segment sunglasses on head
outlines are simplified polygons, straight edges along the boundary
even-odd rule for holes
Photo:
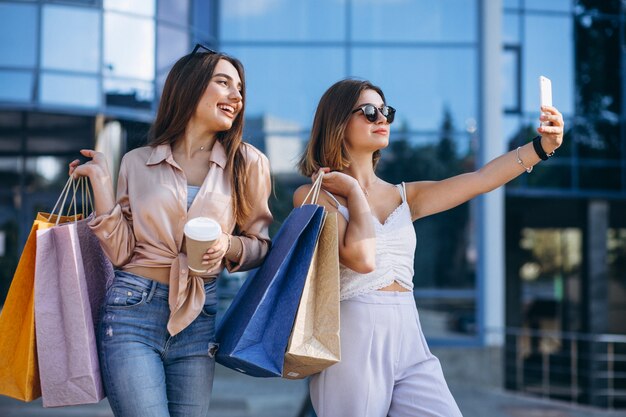
[[[393,122],[395,115],[396,110],[393,107],[385,105],[379,108],[378,108],[372,104],[366,104],[353,110],[352,113],[355,113],[361,110],[363,114],[369,122],[374,123],[378,118],[378,113],[379,111],[389,124]]]
[[[199,43],[197,43],[194,48],[190,55],[193,55],[197,53],[197,52],[213,54],[217,53],[218,52],[214,50],[207,47],[206,46]]]

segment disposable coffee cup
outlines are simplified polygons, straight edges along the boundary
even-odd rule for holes
[[[207,266],[202,264],[204,256],[209,248],[217,242],[221,234],[221,228],[218,222],[210,218],[204,217],[198,217],[190,220],[184,225],[185,245],[188,261],[188,268],[192,271],[198,273],[204,273],[208,271]]]

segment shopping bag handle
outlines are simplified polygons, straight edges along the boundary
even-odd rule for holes
[[[311,197],[311,204],[317,204],[322,184],[322,180],[324,175],[324,171],[319,171],[319,174],[308,193],[303,201],[302,205],[307,204],[310,195]]]
[[[48,222],[56,212],[57,214],[57,220],[55,224],[58,225],[70,191],[70,187],[72,190],[72,196],[66,212],[66,216],[69,216],[73,207],[75,221],[78,213],[76,198],[76,194],[79,188],[81,189],[82,203],[82,213],[84,218],[86,218],[88,213],[93,212],[93,201],[87,180],[86,178],[82,177],[76,181],[71,175],[63,188],[59,197],[56,202],[47,219]]]

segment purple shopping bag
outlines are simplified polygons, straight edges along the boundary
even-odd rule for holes
[[[101,249],[98,239],[88,228],[89,219],[69,223],[38,231],[35,273],[35,323],[40,377],[44,407],[49,407],[96,403],[105,398],[99,366],[95,333],[100,308],[107,284],[113,277],[113,268]]]

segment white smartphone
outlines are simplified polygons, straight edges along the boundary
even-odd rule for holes
[[[552,106],[552,89],[551,80],[544,76],[539,76],[540,96],[540,102],[541,106]],[[548,126],[552,124],[549,122],[542,122],[541,125],[546,125]]]

